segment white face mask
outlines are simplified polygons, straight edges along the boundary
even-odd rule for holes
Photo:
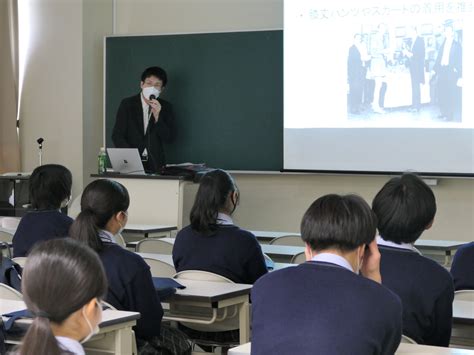
[[[89,334],[83,339],[79,342],[82,344],[86,342],[92,338],[95,335],[99,333],[100,329],[98,324],[93,328],[90,322],[85,313],[85,309],[83,306],[82,311],[82,313],[85,319],[90,330]],[[97,308],[98,307],[100,312],[102,312],[102,309],[100,304],[99,304],[96,299]]]
[[[159,90],[154,87],[145,87],[142,89],[142,93],[145,98],[149,100],[151,95],[154,95],[156,99],[157,98],[158,98],[160,94],[160,90]]]

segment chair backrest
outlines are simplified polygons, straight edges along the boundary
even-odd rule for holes
[[[456,291],[454,296],[455,300],[467,301],[471,301],[474,302],[474,290],[460,290]]]
[[[2,217],[0,227],[7,229],[16,230],[20,222],[20,218],[18,217]]]
[[[12,243],[13,238],[14,234],[12,232],[4,230],[0,230],[0,240],[1,242]]]
[[[114,236],[114,238],[116,243],[124,248],[126,248],[126,243],[123,237],[120,233],[119,233]]]
[[[294,255],[291,261],[292,264],[301,264],[305,262],[306,262],[306,256],[304,252],[297,253],[299,254]]]
[[[236,306],[231,306],[224,310],[219,310],[217,315],[219,319],[223,318],[224,312],[227,312],[227,317],[222,320],[218,320],[210,325],[204,325],[182,322],[182,324],[189,328],[199,331],[206,332],[214,332],[227,331],[239,329],[239,321]],[[234,282],[227,278],[217,274],[199,270],[186,270],[178,273],[173,277],[177,279],[205,281],[215,282],[232,283]],[[205,319],[207,318],[211,318],[212,314],[211,310],[187,306],[175,306],[173,304],[171,308],[172,312],[196,314]]]
[[[27,257],[14,257],[16,258],[12,258],[12,262],[13,261],[19,265],[23,268],[25,267],[25,264],[27,260]]]
[[[5,284],[1,283],[0,284],[0,299],[15,300],[22,300],[22,294],[13,288]]]
[[[283,236],[272,239],[268,244],[275,245],[298,246],[300,246],[304,247],[305,245],[303,241],[299,235],[286,235],[288,236]]]
[[[148,253],[169,254],[167,255],[172,254],[173,244],[169,242],[158,239],[150,238],[142,240],[137,244],[136,249],[137,252]]]
[[[153,277],[164,277],[173,278],[176,273],[174,266],[160,260],[155,259],[146,257],[143,257],[144,261],[150,266],[150,270]]]
[[[418,343],[411,338],[405,335],[402,335],[401,342],[402,343],[412,344],[416,344]]]
[[[179,279],[194,280],[203,281],[218,282],[233,283],[233,281],[221,275],[205,271],[197,270],[186,270],[175,274],[173,278]]]

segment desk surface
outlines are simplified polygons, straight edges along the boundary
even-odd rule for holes
[[[100,174],[91,174],[91,177],[95,178],[99,178],[128,179],[145,179],[166,180],[193,180],[191,179],[186,179],[185,177],[181,176],[162,175],[154,174],[122,174],[114,172],[108,172],[110,173]]]
[[[411,344],[401,343],[395,354],[410,354],[414,355],[418,354],[423,355],[473,355],[474,351],[470,350],[454,348],[449,348],[429,346],[415,344]],[[251,343],[247,343],[242,345],[235,348],[230,349],[228,353],[230,355],[250,355],[251,347]]]
[[[420,239],[415,242],[415,246],[420,249],[424,249],[425,248],[429,249],[444,250],[449,250],[456,249],[467,243],[467,242],[460,241],[440,240],[432,240]]]
[[[261,245],[262,249],[263,252],[271,257],[271,255],[275,255],[286,256],[291,257],[295,255],[305,251],[304,247],[293,246],[277,245]]]
[[[166,254],[146,253],[142,253],[139,252],[135,253],[145,258],[155,259],[166,263],[174,267],[173,258],[172,260],[172,255]],[[274,267],[273,270],[277,270],[288,267],[295,266],[296,266],[296,264],[284,263],[274,263]]]
[[[257,239],[267,240],[271,240],[275,238],[280,237],[291,235],[300,235],[300,233],[298,232],[288,232],[268,231],[249,231],[252,233],[256,236]]]
[[[415,246],[418,248],[425,248],[441,250],[449,250],[456,249],[468,242],[462,241],[440,240],[434,240],[420,239],[415,242]],[[271,240],[275,238],[290,235],[300,235],[300,232],[291,232],[269,231],[254,231],[250,231],[255,235],[257,239],[266,240]]]
[[[103,311],[102,316],[102,321],[99,325],[101,328],[125,322],[130,321],[136,320],[140,318],[140,313],[134,312],[127,312],[125,311],[113,310],[108,309]],[[2,299],[0,303],[0,314],[6,314],[12,312],[26,309],[26,305],[23,301],[19,301],[9,300]],[[31,322],[31,319],[21,319],[17,321],[21,323],[25,323]]]
[[[124,232],[133,233],[150,233],[167,232],[172,231],[177,229],[177,226],[165,225],[142,224],[141,224],[127,224],[124,229]]]
[[[216,302],[239,296],[251,294],[250,293],[252,286],[253,285],[220,282],[199,281],[193,280],[180,279],[176,280],[187,288],[183,289],[178,289],[176,293],[168,298],[167,298],[166,302],[170,301],[170,302],[182,300],[189,301],[205,302],[210,303]]]

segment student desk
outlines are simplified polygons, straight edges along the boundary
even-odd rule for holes
[[[171,231],[177,230],[177,226],[165,225],[143,224],[127,224],[122,232],[133,234],[140,234],[144,236],[144,238],[148,238],[150,234],[161,233],[166,233],[170,234]]]
[[[415,242],[415,247],[420,250],[423,254],[432,255],[440,255],[444,256],[444,265],[447,266],[451,263],[451,258],[455,253],[457,249],[467,242],[459,241],[435,240],[430,240],[420,239]]]
[[[166,254],[146,253],[141,253],[137,252],[136,254],[137,254],[143,257],[154,259],[164,262],[174,267],[173,258],[172,260],[172,255]],[[283,268],[292,266],[296,266],[296,264],[284,263],[274,263],[274,267],[273,270],[278,270]]]
[[[273,260],[277,262],[290,263],[292,258],[296,255],[300,253],[305,251],[305,247],[292,246],[276,245],[272,245],[265,244],[261,245],[263,253],[267,254]]]
[[[400,354],[423,355],[474,355],[474,350],[469,350],[453,348],[449,348],[429,346],[424,345],[401,343],[395,354],[398,355]],[[246,343],[246,344],[230,349],[228,353],[230,355],[250,355],[251,345],[250,343]]]
[[[419,239],[415,243],[415,247],[420,250],[424,254],[438,256],[444,256],[444,265],[447,266],[450,264],[452,256],[454,255],[457,249],[467,243],[462,241],[436,240]],[[269,243],[273,238],[289,235],[301,235],[297,232],[262,231],[251,231],[262,244]],[[284,256],[289,256],[286,252]]]
[[[184,289],[178,289],[176,293],[165,300],[164,303],[169,303],[170,305],[185,305],[212,309],[213,313],[213,318],[204,320],[203,319],[192,315],[167,313],[163,318],[165,320],[184,322],[182,321],[199,324],[212,324],[217,316],[217,310],[226,307],[236,305],[238,310],[240,337],[240,343],[243,344],[249,341],[250,326],[249,303],[249,297],[252,285],[231,283],[215,282],[179,279],[176,281],[187,287]]]
[[[474,347],[474,301],[468,301],[454,300],[453,305],[453,325],[451,339],[451,344]]]
[[[136,312],[129,312],[113,310],[105,310],[100,325],[100,332],[85,344],[86,354],[99,354],[112,353],[122,355],[130,355],[132,352],[132,337],[134,336],[132,332],[132,327],[136,325],[136,320],[140,318],[140,314]],[[25,309],[26,307],[23,301],[3,300],[0,301],[0,314],[4,314]],[[33,321],[31,319],[21,319],[16,321],[16,324],[27,326]],[[7,338],[6,342],[9,344],[19,344],[22,339],[16,338]],[[2,317],[6,321],[8,317]]]
[[[260,243],[264,244],[268,244],[269,242],[275,238],[290,235],[300,235],[300,233],[298,232],[288,232],[268,231],[249,231],[258,239]]]
[[[135,250],[137,246],[140,241],[130,241],[132,242],[127,242],[126,245],[129,248],[131,248]],[[155,238],[163,241],[168,242],[172,244],[174,244],[175,240],[175,238],[167,237],[162,237],[160,238]]]

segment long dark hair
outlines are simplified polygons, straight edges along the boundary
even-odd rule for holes
[[[199,188],[192,208],[190,214],[190,219],[192,228],[197,231],[208,235],[217,229],[216,222],[219,210],[225,207],[229,195],[238,190],[234,181],[230,174],[223,170],[217,169],[206,174],[201,178]],[[236,205],[237,201],[234,202]]]
[[[37,167],[33,172],[29,180],[29,189],[31,204],[32,208],[40,210],[57,209],[61,208],[61,203],[71,195],[72,181],[72,176],[70,171],[64,166],[55,164],[48,164]]]
[[[98,235],[100,229],[104,229],[107,223],[113,215],[121,211],[126,212],[129,206],[129,195],[127,189],[121,184],[115,181],[104,179],[100,179],[92,182],[87,186],[83,192],[81,200],[81,211],[73,223],[70,229],[70,236],[86,244],[96,251],[102,250],[103,245]]]
[[[60,348],[53,334],[50,323],[60,324],[73,313],[80,309],[94,298],[102,299],[107,290],[107,281],[102,264],[96,253],[80,243],[69,238],[61,238],[39,243],[31,250],[23,272],[22,285],[23,297],[28,309],[36,316],[29,328],[18,351],[18,355],[33,355],[38,354],[59,355],[65,352]]]

